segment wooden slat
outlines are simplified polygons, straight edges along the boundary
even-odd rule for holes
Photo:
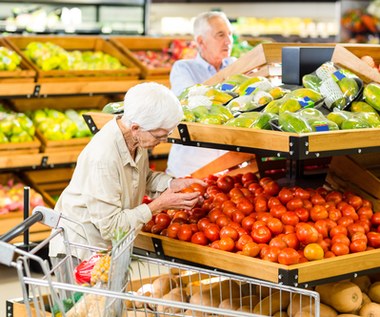
[[[351,71],[360,77],[365,83],[376,82],[380,83],[380,74],[378,70],[370,66],[359,58],[366,55],[373,57],[377,65],[380,61],[380,45],[364,45],[356,44],[358,45],[348,44],[338,44],[336,46],[331,60],[338,65]]]
[[[0,95],[3,96],[32,96],[34,92],[35,88],[35,83],[31,83],[25,82],[27,83],[22,83],[16,82],[18,83],[1,83],[0,88]]]
[[[276,283],[282,282],[280,276],[297,269],[298,283],[309,283],[321,279],[335,277],[346,274],[377,268],[380,260],[380,249],[373,250],[326,259],[287,266],[246,256],[214,249],[207,246],[202,246],[144,232],[140,232],[136,239],[135,246],[145,250],[153,251],[152,237],[161,240],[165,256],[172,257],[194,263],[221,269],[230,272],[257,278]]]
[[[255,155],[246,153],[234,152],[228,152],[223,155],[209,163],[203,166],[191,174],[194,178],[203,178],[208,176],[208,175],[217,173],[234,167],[244,162],[254,160]]]

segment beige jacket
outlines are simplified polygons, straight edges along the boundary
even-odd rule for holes
[[[69,241],[94,246],[106,248],[110,246],[113,232],[119,227],[140,229],[142,225],[151,219],[152,215],[148,206],[141,203],[144,195],[147,194],[153,198],[165,190],[171,177],[161,172],[153,172],[149,167],[147,150],[139,148],[135,160],[132,159],[115,117],[103,127],[92,139],[79,156],[75,170],[70,183],[61,195],[56,205],[55,210],[74,220],[78,221],[84,225],[89,240],[87,243],[82,227],[62,220],[61,225],[65,228]],[[60,253],[66,254],[62,237],[56,237],[50,243],[49,256],[55,256]],[[83,250],[78,253],[72,249],[72,254],[82,259],[87,256]]]

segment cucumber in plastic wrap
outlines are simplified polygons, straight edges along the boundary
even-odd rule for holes
[[[306,120],[302,119],[299,115],[299,114],[286,111],[286,112],[281,113],[279,114],[278,123],[281,130],[286,132],[305,133],[310,132],[312,131],[311,127],[307,124]]]

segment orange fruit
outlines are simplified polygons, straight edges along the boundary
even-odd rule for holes
[[[310,261],[323,259],[324,257],[324,253],[323,249],[319,244],[315,243],[311,243],[307,245],[306,246],[304,249],[304,256]]]

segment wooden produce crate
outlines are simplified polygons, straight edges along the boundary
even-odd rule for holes
[[[330,165],[329,173],[327,177],[326,182],[336,189],[347,190],[352,190],[372,202],[374,207],[374,211],[380,212],[380,155],[377,153],[370,153],[366,154],[362,154],[346,156],[337,156],[332,158]]]
[[[56,36],[12,36],[7,38],[8,42],[17,53],[21,55],[24,59],[28,59],[23,52],[27,45],[31,42],[37,41],[42,42],[50,42],[60,46],[68,51],[78,50],[81,51],[101,51],[119,59],[119,60],[127,69],[115,70],[57,70],[43,71],[31,62],[32,66],[37,73],[38,82],[51,82],[62,81],[71,82],[87,80],[88,81],[103,81],[107,80],[116,81],[122,81],[128,79],[136,79],[139,77],[140,71],[136,65],[126,56],[121,53],[114,45],[100,37],[96,36],[64,36],[60,37]]]
[[[31,83],[35,81],[37,74],[28,60],[22,57],[21,62],[19,66],[22,69],[11,71],[0,71],[0,83]],[[4,39],[6,38],[0,38],[0,47],[5,47],[15,51],[13,47]]]
[[[182,40],[191,40],[191,37],[125,37],[110,37],[109,40],[116,46],[136,64],[141,70],[141,75],[143,79],[169,78],[171,67],[163,67],[151,68],[142,63],[135,55],[134,52],[139,51],[148,51],[161,52],[165,49],[168,49],[173,40],[177,39]]]
[[[203,84],[214,85],[223,81],[229,76],[237,74],[245,74],[251,76],[262,76],[266,77],[271,75],[273,67],[273,64],[277,64],[282,62],[282,48],[292,46],[303,46],[333,47],[336,45],[332,43],[320,43],[316,44],[306,43],[264,43],[256,46],[250,51],[243,55],[234,63],[223,69],[206,81]]]
[[[149,233],[142,232],[137,235],[134,245],[136,248],[153,253],[160,249],[160,256],[183,260],[189,262],[225,271],[256,278],[276,283],[281,283],[285,285],[297,286],[306,285],[310,286],[322,283],[328,279],[332,279],[344,276],[351,279],[357,273],[362,271],[379,269],[378,264],[380,260],[380,250],[378,249],[325,259],[317,261],[312,261],[288,266],[242,255],[219,250],[206,246],[202,246],[188,242],[181,241],[162,236]]]
[[[375,82],[380,83],[380,72],[376,69],[371,67],[360,58],[367,55],[372,57],[377,65],[380,63],[380,45],[356,44],[337,44],[332,57],[332,61],[338,65],[351,71],[361,78],[365,83]]]
[[[22,209],[14,211],[11,211],[5,214],[0,214],[0,235],[1,235],[7,232],[12,228],[16,226],[23,221],[23,212],[25,212]],[[30,241],[40,241],[47,237],[50,233],[50,228],[42,224],[38,223],[32,226],[29,231],[30,235]],[[8,173],[4,174],[0,174],[0,185],[6,185],[9,180],[13,179],[17,182],[22,182],[26,186],[30,186],[32,189],[41,194],[46,205],[49,206],[48,202],[40,191],[25,179],[21,178],[14,174]],[[13,239],[10,243],[18,243],[23,241],[23,237],[22,235]],[[21,193],[18,191],[14,193],[10,193],[8,195],[13,195],[22,196],[18,198],[23,202],[23,191],[21,195]],[[30,216],[32,212],[30,209]],[[8,193],[5,193],[6,196]]]
[[[23,173],[24,178],[35,188],[40,192],[44,199],[51,208],[55,207],[56,200],[67,186],[71,179],[72,175],[74,171],[74,167],[70,168],[55,168],[54,172],[47,170],[31,171],[27,171]]]
[[[41,143],[37,137],[35,137],[32,141],[28,142],[12,143],[8,143],[0,144],[0,156],[12,156],[28,154],[35,154],[40,152],[41,144]]]

